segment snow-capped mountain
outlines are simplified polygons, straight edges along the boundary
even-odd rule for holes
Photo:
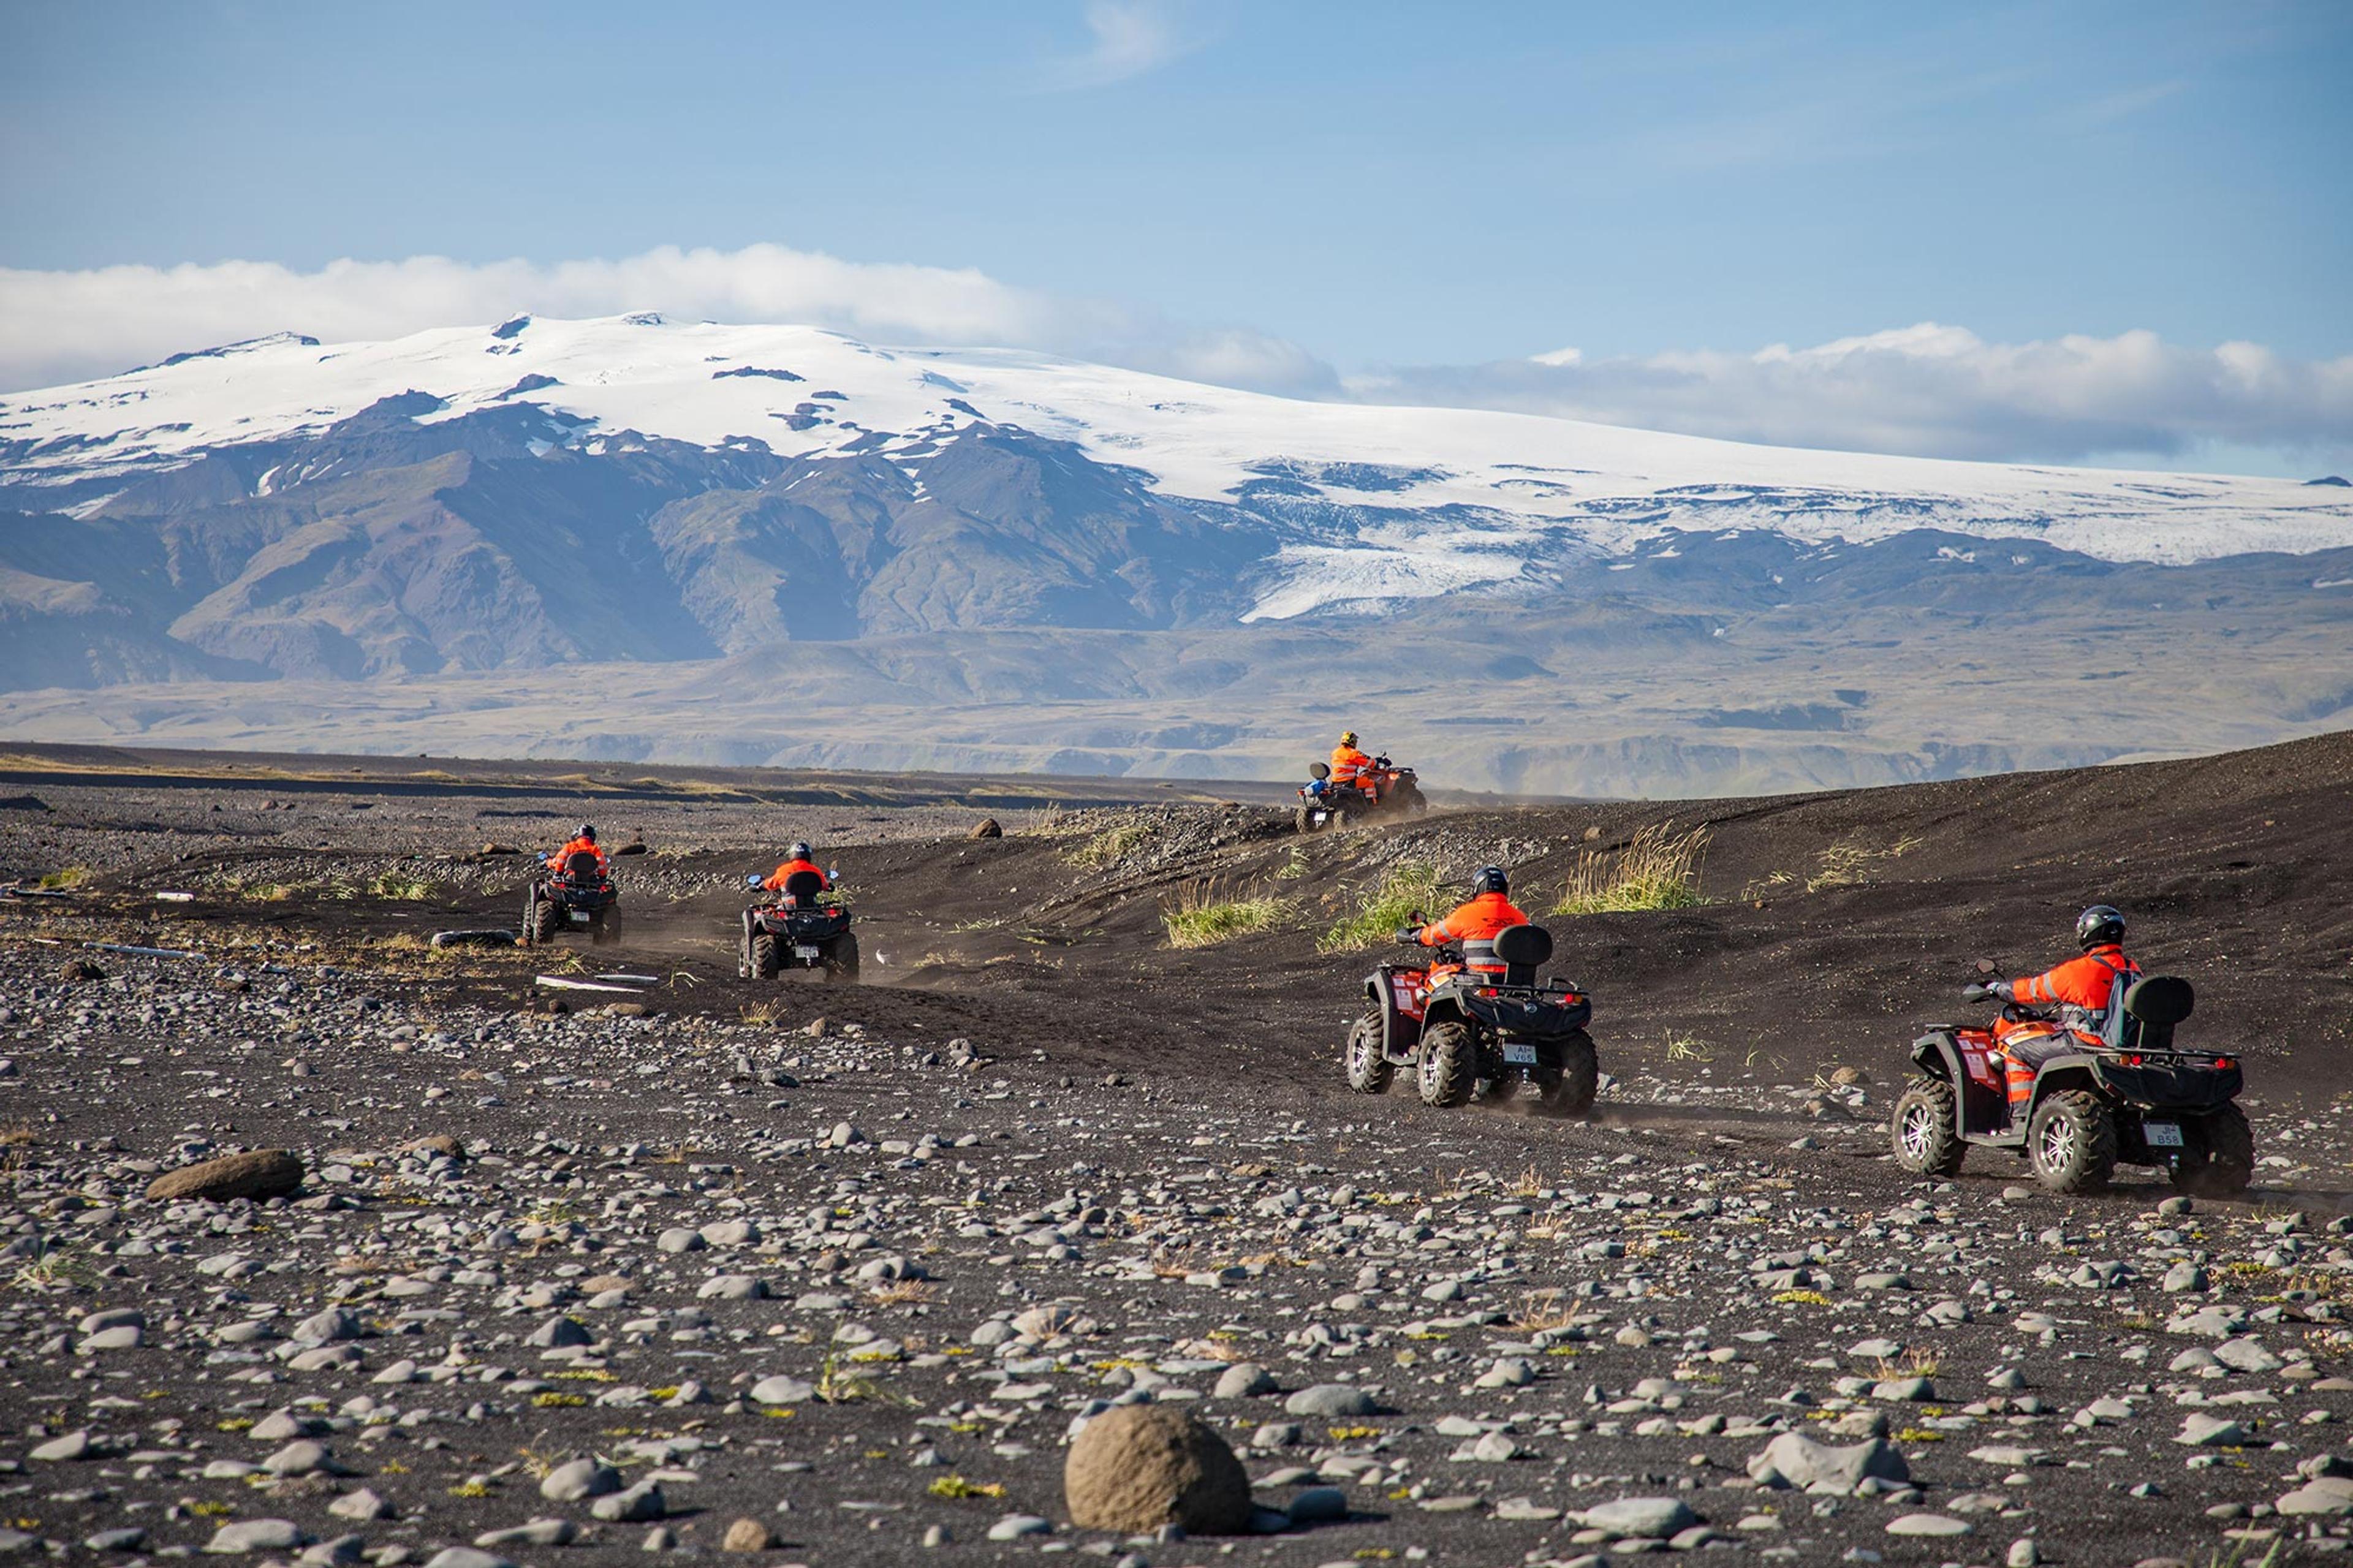
[[[311,744],[350,699],[305,696],[297,719],[270,705],[267,683],[472,680],[447,703],[518,716],[462,743],[538,752],[1202,773],[1269,771],[1320,712],[1392,713],[1450,742],[1481,730],[1475,782],[1535,788],[1772,787],[2200,746],[2159,660],[2231,675],[2233,745],[2327,725],[2353,708],[2353,491],[2295,481],[1978,464],[1764,447],[1525,416],[1286,400],[1018,352],[881,349],[817,329],[684,323],[637,315],[581,322],[529,319],[336,346],[291,333],[189,354],[90,384],[0,396],[0,691],[127,687],[122,705],[83,697],[0,704],[0,727],[56,737],[156,731],[256,744]],[[1894,721],[1928,686],[2049,689],[2048,667],[2081,646],[2104,686],[2054,736],[1989,743],[1944,701]],[[568,727],[543,696],[478,682],[675,665],[679,680],[637,690],[644,714]],[[716,680],[736,710],[723,734],[692,732]],[[1577,740],[1489,734],[1569,710]],[[743,741],[771,712],[790,714],[790,744]],[[385,745],[448,744],[438,733],[383,733]]]
[[[2104,560],[2181,562],[2256,551],[2307,552],[2353,543],[2353,500],[2339,490],[2278,480],[1983,464],[1767,447],[1513,414],[1309,402],[1234,391],[1021,352],[881,349],[814,328],[678,323],[645,314],[591,321],[513,320],[492,328],[430,331],[389,342],[330,345],[290,333],[192,354],[81,386],[0,398],[0,496],[63,485],[81,498],[212,448],[319,435],[384,399],[420,393],[438,401],[414,416],[425,426],[531,405],[555,416],[535,447],[566,444],[590,453],[623,431],[711,448],[762,447],[779,457],[919,456],[976,425],[1010,426],[1073,446],[1092,461],[1136,470],[1145,489],[1166,498],[1220,505],[1286,498],[1303,525],[1285,540],[1245,618],[1290,616],[1342,602],[1418,597],[1510,580],[1568,543],[1620,557],[1670,531],[1769,530],[1809,542],[1867,542],[1922,528],[2038,542]],[[296,476],[263,471],[254,493],[268,496]]]

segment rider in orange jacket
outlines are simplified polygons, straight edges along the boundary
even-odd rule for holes
[[[818,879],[818,890],[828,890],[832,886],[824,870],[813,862],[811,846],[805,841],[797,841],[789,846],[786,858],[761,885],[765,890],[781,891],[789,878],[803,872],[813,873]]]
[[[1357,733],[1351,730],[1344,732],[1330,757],[1331,783],[1335,786],[1362,789],[1375,764],[1372,757],[1357,748]]]
[[[2083,910],[2074,928],[2082,956],[2063,963],[2039,975],[1994,983],[1987,988],[2004,1001],[2017,1005],[2054,1009],[2057,1030],[2045,1033],[2031,1023],[2017,1026],[2003,1037],[2004,1049],[2024,1060],[2035,1060],[2074,1047],[2073,1035],[2103,1037],[2119,981],[2127,985],[2140,975],[2140,968],[2122,952],[2125,919],[2113,906],[2096,905]]]
[[[574,855],[585,852],[594,857],[598,873],[609,876],[610,865],[605,852],[598,847],[596,830],[593,824],[584,822],[579,826],[575,837],[546,858],[547,866],[558,872],[564,871]]]
[[[1482,869],[1474,879],[1472,899],[1416,932],[1409,928],[1399,932],[1400,940],[1412,940],[1426,947],[1441,947],[1454,942],[1462,945],[1467,969],[1484,973],[1502,973],[1505,967],[1494,952],[1494,938],[1506,928],[1531,923],[1528,916],[1510,901],[1508,876],[1503,868],[1492,865]]]

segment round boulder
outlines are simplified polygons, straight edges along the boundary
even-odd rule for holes
[[[1070,1447],[1065,1468],[1066,1499],[1071,1521],[1080,1528],[1126,1533],[1152,1531],[1172,1522],[1193,1535],[1237,1534],[1248,1530],[1252,1511],[1250,1482],[1244,1468],[1223,1438],[1194,1416],[1166,1405],[1137,1405],[1117,1407],[1090,1420]]]
[[[160,1175],[147,1188],[145,1197],[155,1202],[193,1199],[226,1202],[240,1198],[258,1202],[291,1194],[300,1188],[305,1171],[301,1158],[285,1150],[266,1150],[225,1156]]]

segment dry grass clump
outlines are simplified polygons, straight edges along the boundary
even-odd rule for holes
[[[1820,870],[1804,883],[1808,894],[1827,889],[1857,885],[1874,863],[1896,859],[1924,841],[1919,837],[1904,837],[1881,848],[1857,845],[1836,845],[1823,851],[1820,858]]]
[[[1282,912],[1282,900],[1271,895],[1233,897],[1209,881],[1186,884],[1163,906],[1162,920],[1169,946],[1179,949],[1206,948],[1273,926]]]
[[[1589,851],[1583,853],[1552,913],[1565,915],[1657,910],[1688,907],[1703,902],[1699,876],[1713,833],[1704,826],[1678,835],[1670,820],[1639,829],[1623,848],[1615,852]]]
[[[1071,863],[1091,868],[1101,869],[1115,864],[1148,840],[1154,835],[1154,826],[1146,821],[1132,820],[1118,824],[1077,844],[1063,851],[1063,858]]]
[[[1442,887],[1440,871],[1435,865],[1406,861],[1389,868],[1377,885],[1359,894],[1355,910],[1333,926],[1318,943],[1319,952],[1328,954],[1364,949],[1388,942],[1414,911],[1427,912],[1449,902]]]

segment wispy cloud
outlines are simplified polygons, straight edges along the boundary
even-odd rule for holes
[[[1102,87],[1147,73],[1193,50],[1201,40],[1179,26],[1176,12],[1166,0],[1088,0],[1082,16],[1091,41],[1085,52],[1054,61],[1049,75],[1051,86],[1065,89]]]
[[[2169,80],[2111,92],[2070,107],[2060,114],[2062,121],[2077,129],[2089,130],[2129,119],[2181,94],[2189,87],[2186,81]]]
[[[1778,344],[1746,353],[1708,351],[1595,358],[1565,348],[1527,359],[1473,365],[1416,367],[1351,379],[1348,393],[1365,401],[1489,407],[1773,444],[1978,459],[2065,461],[2127,454],[2159,460],[2224,448],[2260,448],[2337,463],[2353,455],[2353,355],[2325,361],[2295,360],[2255,343],[2228,342],[2208,351],[2168,343],[2147,331],[2010,343],[1988,342],[1964,329],[1926,322],[1804,348]]]
[[[1309,395],[1337,391],[1332,368],[1291,342],[1244,328],[1185,325],[1149,310],[1014,287],[975,269],[854,261],[771,244],[727,250],[663,247],[630,258],[540,263],[519,259],[478,264],[429,256],[386,261],[340,260],[307,273],[268,261],[46,271],[0,268],[0,390],[51,385],[109,374],[176,353],[286,330],[335,341],[373,340],[527,311],[554,316],[595,316],[650,308],[689,318],[817,324],[892,344],[1031,348],[1225,384]]]

